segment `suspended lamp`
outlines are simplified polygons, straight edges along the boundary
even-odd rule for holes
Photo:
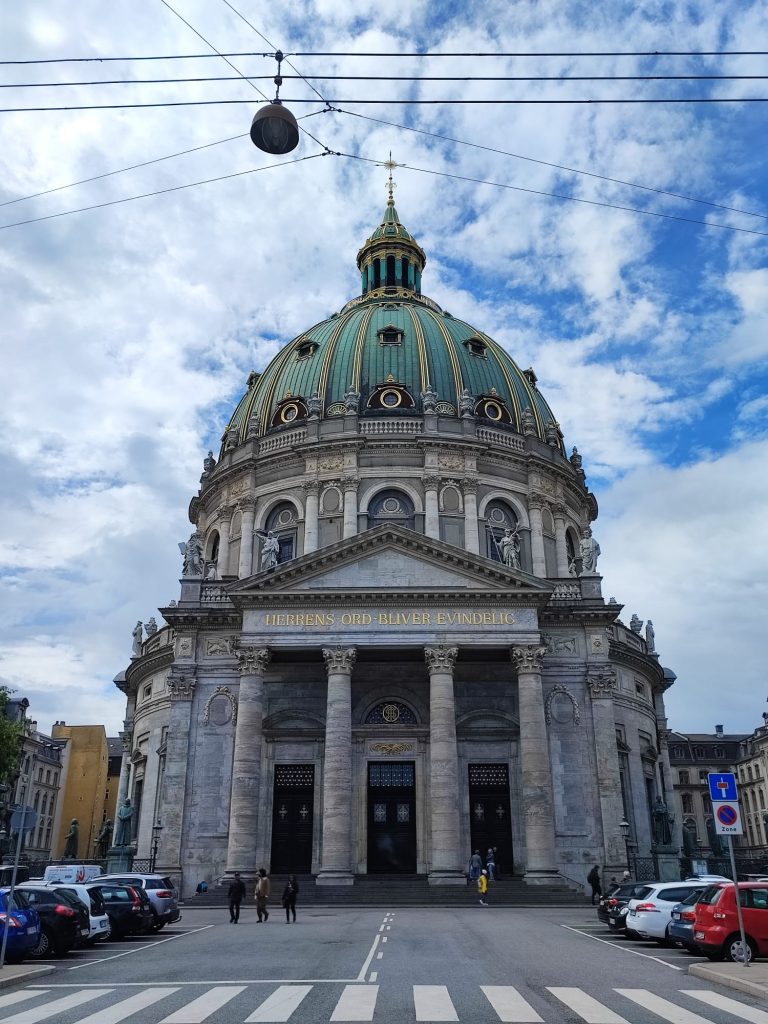
[[[299,139],[299,129],[296,119],[292,113],[283,106],[279,96],[279,88],[283,81],[280,72],[280,66],[284,55],[278,50],[275,55],[278,65],[278,72],[274,79],[276,87],[276,95],[273,102],[261,108],[254,116],[250,131],[251,140],[255,146],[265,152],[277,155],[289,153],[297,147]]]

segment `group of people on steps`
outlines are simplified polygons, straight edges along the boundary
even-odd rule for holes
[[[271,893],[271,882],[265,868],[260,868],[257,876],[254,895],[256,903],[257,923],[266,923],[269,919],[269,912],[268,903]],[[229,885],[228,894],[230,917],[230,923],[239,923],[241,904],[246,897],[246,887],[239,872],[235,872],[232,880]],[[286,923],[296,922],[296,905],[299,889],[295,876],[290,875],[282,894],[281,901],[286,917]]]

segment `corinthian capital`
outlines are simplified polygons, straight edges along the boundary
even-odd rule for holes
[[[463,490],[465,495],[470,494],[477,495],[478,486],[479,482],[477,478],[473,477],[466,477],[463,481]]]
[[[248,646],[236,647],[233,652],[238,662],[238,669],[242,675],[263,675],[271,659],[271,651],[267,648],[259,648]]]
[[[196,681],[193,677],[180,672],[178,672],[169,676],[167,680],[167,690],[172,701],[191,700],[193,696],[196,685]]]
[[[587,681],[592,699],[605,698],[611,698],[616,688],[617,682],[615,670],[608,666],[602,666],[590,670],[587,675]]]
[[[359,477],[354,475],[344,476],[341,482],[344,491],[357,491],[360,482]]]
[[[439,475],[431,473],[427,473],[422,478],[423,483],[426,490],[438,490],[439,488],[441,479]]]
[[[353,667],[356,661],[357,652],[355,647],[346,648],[339,646],[329,648],[323,648],[322,651],[328,673],[337,672],[351,673]]]
[[[439,647],[426,647],[424,650],[425,659],[430,673],[437,672],[449,673],[452,674],[459,650],[458,647],[449,647],[441,646]]]
[[[312,494],[317,494],[319,491],[320,485],[318,480],[312,479],[308,479],[303,482],[302,486],[307,495]]]
[[[255,499],[251,497],[243,497],[236,502],[236,509],[242,513],[252,512],[255,511],[256,505]]]
[[[542,510],[548,506],[548,501],[547,496],[539,492],[533,492],[528,495],[528,502],[529,508],[537,508]]]
[[[510,651],[512,660],[518,673],[523,672],[540,672],[543,664],[544,657],[547,652],[547,646],[532,645],[514,646]]]

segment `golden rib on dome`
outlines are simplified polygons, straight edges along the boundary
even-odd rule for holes
[[[361,376],[362,364],[368,328],[374,312],[377,307],[372,305],[361,319],[356,340],[352,368],[351,379],[348,383],[353,384],[356,389],[361,390]]]
[[[420,390],[424,390],[430,381],[429,368],[426,347],[426,343],[422,325],[418,317],[414,315],[414,311],[410,306],[406,306],[407,311],[413,324],[419,361],[421,382],[420,385]]]
[[[432,318],[445,342],[445,347],[453,369],[456,389],[456,400],[458,405],[460,400],[461,394],[465,387],[463,374],[461,368],[455,348],[455,341],[447,330],[441,316],[425,308],[424,313]]]

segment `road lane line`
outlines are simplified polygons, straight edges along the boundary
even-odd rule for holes
[[[381,959],[383,959],[384,954],[382,951],[378,951],[376,955],[376,958],[380,960]]]
[[[388,937],[384,936],[383,938],[382,936],[382,942],[385,943],[388,941]]]
[[[725,1011],[753,1024],[768,1024],[768,1012],[708,990],[681,990],[683,994],[703,1002],[711,1006]]]
[[[379,989],[378,985],[365,985],[350,985],[346,986],[330,1018],[330,1022],[372,1022]]]
[[[378,972],[371,972],[368,979],[369,982],[376,982],[378,977]]]
[[[672,1024],[713,1024],[709,1019],[700,1016],[656,995],[648,990],[615,988],[614,991],[644,1008],[649,1010]]]
[[[6,1007],[29,999],[38,995],[49,994],[47,989],[39,990],[29,990],[19,991],[0,996],[0,1007]]]
[[[381,937],[377,934],[370,950],[357,977],[356,981],[365,981],[366,974],[376,951]]]
[[[538,1024],[543,1020],[513,986],[479,986],[501,1021],[505,1024]]]
[[[626,1020],[579,988],[571,987],[546,987],[549,992],[584,1019],[587,1024],[629,1024]]]
[[[311,985],[282,985],[267,998],[253,1014],[246,1018],[245,1024],[281,1024],[288,1021],[291,1015],[312,989]]]
[[[215,925],[207,925],[187,932],[179,933],[151,943],[138,945],[133,949],[121,953],[95,960],[89,960],[66,969],[70,971],[97,964],[111,961],[111,960],[133,954],[155,946],[161,944],[215,927]]]
[[[446,986],[414,985],[413,994],[417,1022],[454,1022],[459,1020]]]
[[[246,990],[245,986],[217,986],[195,999],[184,1007],[174,1012],[162,1020],[159,1024],[202,1024],[211,1014],[220,1009],[236,996]]]
[[[102,988],[76,992],[38,1007],[22,1011],[4,1019],[3,1024],[37,1024],[41,1021],[56,1016],[102,996],[110,994],[112,988]]]
[[[625,947],[619,946],[615,943],[590,934],[577,928],[567,925],[559,925],[565,929],[581,935],[595,941],[608,945],[613,948],[623,952],[639,956],[643,958],[650,959],[664,966],[677,971],[682,971],[683,968],[673,965],[658,957]]]

